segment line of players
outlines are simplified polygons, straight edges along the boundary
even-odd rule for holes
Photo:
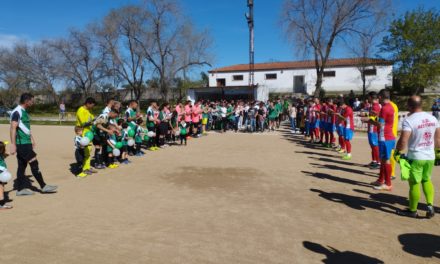
[[[380,169],[378,180],[372,183],[375,189],[380,190],[392,191],[391,179],[394,178],[395,164],[393,154],[396,143],[398,124],[398,108],[391,100],[391,96],[389,90],[383,90],[378,93],[373,92],[369,93],[369,101],[372,102],[368,110],[361,113],[361,120],[368,125],[368,139],[371,150],[371,157],[372,161],[367,165],[372,169]],[[327,148],[333,148],[339,153],[343,154],[342,160],[351,160],[352,156],[352,146],[351,142],[354,135],[354,116],[353,109],[347,104],[341,95],[336,100],[328,99],[322,102],[317,98],[308,101],[305,123],[306,129],[306,138],[310,138],[310,143],[319,144]],[[338,144],[336,144],[335,131],[338,138]]]

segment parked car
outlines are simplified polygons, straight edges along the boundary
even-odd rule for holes
[[[3,106],[0,106],[0,117],[9,117],[11,113],[12,110]]]

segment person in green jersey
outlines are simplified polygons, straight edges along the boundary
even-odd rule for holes
[[[275,104],[271,101],[268,108],[268,112],[269,126],[269,131],[274,131],[276,124],[276,123],[278,116],[278,112],[276,108],[277,107],[273,105]]]
[[[187,138],[188,130],[187,123],[183,120],[179,123],[180,135],[180,143],[182,146],[184,142],[185,146],[187,145]]]
[[[41,172],[39,166],[37,155],[34,151],[36,144],[36,142],[31,133],[30,120],[27,109],[33,105],[34,97],[31,93],[25,93],[20,96],[20,104],[12,111],[11,116],[10,134],[11,140],[11,148],[10,153],[17,156],[18,165],[17,170],[17,178],[16,182],[17,192],[17,196],[31,195],[35,193],[26,187],[27,181],[25,174],[26,166],[29,164],[33,176],[34,176],[41,188],[41,193],[53,193],[57,191],[57,186],[47,185],[44,180]]]

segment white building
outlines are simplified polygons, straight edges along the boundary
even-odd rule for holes
[[[248,87],[249,69],[249,64],[243,64],[235,65],[214,69],[209,72],[209,87],[200,89],[189,89],[188,96],[193,100],[209,97],[240,97],[247,98],[252,97],[258,100],[267,100],[270,94],[311,94],[315,91],[316,72],[314,61],[295,61],[289,62],[259,63],[255,65],[255,83],[256,87],[252,89]],[[362,93],[362,83],[360,70],[358,68],[360,59],[333,59],[328,61],[324,75],[322,87],[328,93],[346,93],[352,90],[357,93]],[[368,59],[369,65],[365,71],[367,82],[366,80],[367,91],[376,91],[388,87],[392,85],[392,62],[380,59]]]

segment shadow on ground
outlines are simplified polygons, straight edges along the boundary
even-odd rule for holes
[[[349,251],[341,251],[332,247],[328,246],[326,247],[322,245],[307,241],[303,241],[303,246],[307,249],[318,254],[323,254],[326,258],[322,260],[323,263],[330,264],[342,264],[346,263],[359,264],[375,264],[384,263],[382,260],[372,257],[364,255],[360,253]]]
[[[368,208],[373,209],[392,214],[394,214],[398,208],[390,204],[384,202],[380,202],[366,198],[339,193],[330,192],[326,192],[318,189],[309,189],[313,192],[318,193],[320,197],[333,202],[343,204],[353,209],[360,210],[365,210]]]
[[[440,236],[436,235],[420,233],[410,233],[406,234],[399,235],[398,239],[402,246],[404,251],[410,254],[421,257],[428,258],[440,258]]]

